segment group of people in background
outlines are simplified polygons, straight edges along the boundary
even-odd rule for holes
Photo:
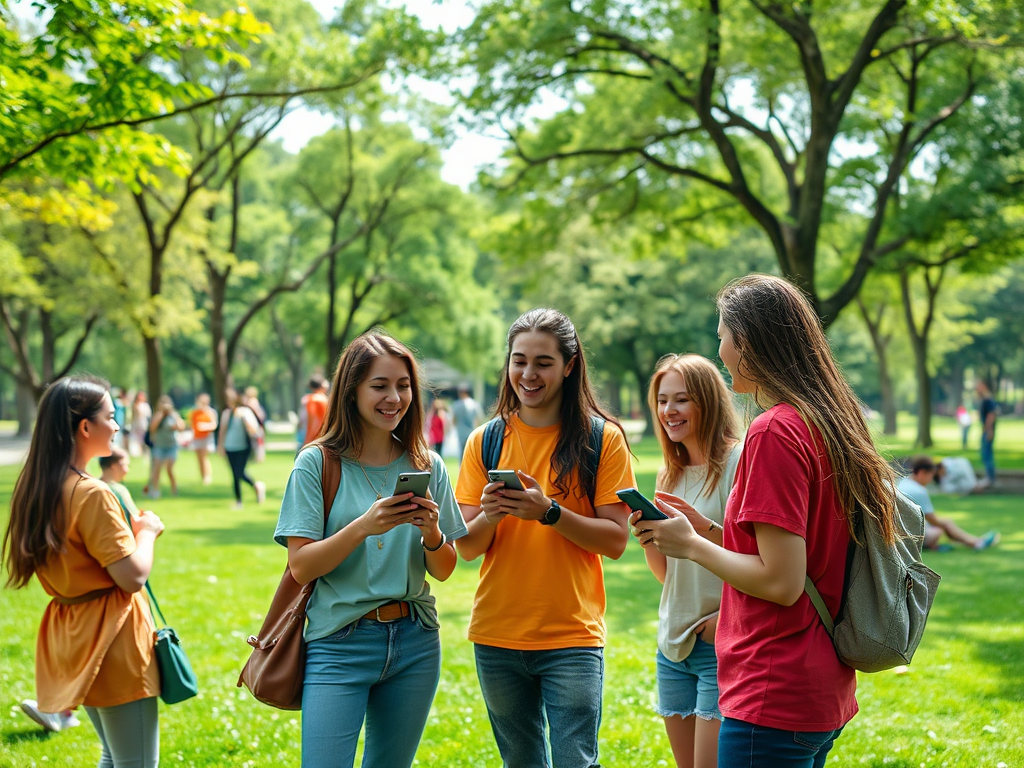
[[[554,309],[533,309],[510,326],[494,420],[482,425],[475,401],[456,419],[463,463],[454,489],[431,432],[416,359],[404,344],[379,330],[362,334],[343,352],[331,381],[311,380],[300,448],[285,491],[274,540],[287,549],[288,568],[300,585],[316,581],[307,609],[301,748],[305,768],[353,765],[361,729],[365,728],[364,768],[412,766],[442,670],[438,610],[426,576],[444,582],[461,559],[482,561],[469,627],[481,693],[501,759],[508,768],[597,768],[607,638],[603,557],[620,558],[632,534],[643,546],[648,567],[662,585],[655,658],[658,704],[677,766],[819,768],[857,708],[855,671],[841,663],[803,584],[809,575],[834,617],[842,599],[847,554],[861,499],[873,498],[883,536],[896,540],[896,474],[875,449],[858,401],[836,365],[818,319],[805,295],[783,279],[754,274],[727,284],[718,295],[720,353],[734,392],[747,395],[761,411],[743,435],[728,385],[715,363],[696,355],[668,355],[653,372],[648,395],[663,456],[654,502],[667,519],[649,521],[621,501],[617,491],[637,486],[625,432],[594,395],[580,338],[569,318]],[[3,549],[10,585],[21,588],[35,574],[51,598],[40,630],[36,712],[57,716],[83,704],[99,735],[105,766],[156,766],[158,737],[151,615],[139,592],[149,573],[163,524],[155,514],[136,510],[119,484],[129,458],[114,451],[119,426],[103,383],[66,378],[46,390],[25,467],[18,479]],[[216,428],[232,469],[237,501],[244,481],[263,494],[245,470],[262,417],[233,392]],[[87,475],[86,465],[97,456],[120,467],[106,484]],[[342,481],[325,511],[325,463],[337,463]],[[400,492],[400,478],[413,479],[429,473],[425,492]],[[161,406],[152,418],[173,432],[177,414]]]
[[[114,442],[131,456],[150,456],[149,474],[142,493],[151,499],[161,498],[161,477],[166,474],[171,494],[178,496],[178,484],[175,467],[181,448],[188,448],[195,452],[202,484],[209,485],[213,482],[213,468],[210,457],[214,453],[223,454],[232,474],[235,508],[242,508],[242,484],[249,484],[259,504],[265,499],[265,484],[252,478],[247,469],[250,460],[262,461],[265,454],[265,426],[267,415],[255,387],[247,387],[241,395],[232,388],[225,391],[225,409],[220,414],[212,407],[210,394],[199,393],[185,420],[169,395],[162,395],[153,410],[144,391],[138,391],[129,403],[128,392],[121,387],[111,394],[115,420],[120,431]]]

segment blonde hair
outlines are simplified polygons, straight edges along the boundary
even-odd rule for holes
[[[659,490],[670,490],[677,485],[687,467],[693,462],[685,445],[671,441],[658,415],[658,392],[662,379],[670,372],[678,373],[685,383],[687,395],[696,407],[699,415],[693,428],[708,468],[701,494],[709,493],[717,487],[725,473],[730,449],[738,442],[740,434],[739,421],[730,391],[719,370],[706,358],[693,354],[680,355],[670,354],[660,360],[651,379],[648,394],[648,403],[653,417],[657,423],[656,432],[662,451],[665,464],[659,472],[656,485]]]
[[[794,285],[778,277],[756,274],[732,281],[718,293],[717,304],[723,324],[729,329],[739,356],[738,368],[756,387],[754,398],[759,405],[774,402],[791,404],[808,426],[813,424],[821,434],[831,465],[837,497],[845,512],[851,536],[858,541],[857,524],[860,513],[875,519],[886,542],[893,544],[902,534],[896,522],[895,473],[875,448],[857,398],[839,370],[818,317],[805,295]]]

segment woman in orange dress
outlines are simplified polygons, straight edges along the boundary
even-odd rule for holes
[[[155,540],[163,530],[161,519],[148,510],[128,522],[109,486],[85,472],[90,460],[109,455],[118,428],[106,382],[85,378],[63,378],[49,387],[40,402],[37,422],[26,461],[12,495],[10,522],[2,544],[9,586],[21,589],[35,575],[51,600],[43,615],[36,650],[36,684],[39,711],[52,714],[83,705],[101,740],[100,768],[154,768],[159,762],[159,744],[157,698],[160,691],[159,675],[153,650],[154,622],[141,591],[152,569]]]

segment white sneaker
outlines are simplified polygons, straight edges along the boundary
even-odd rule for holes
[[[266,487],[264,482],[260,481],[256,481],[254,485],[257,498],[257,503],[261,504],[265,501],[266,495]]]
[[[47,731],[54,732],[59,732],[67,728],[75,727],[81,724],[73,712],[61,713],[45,713],[39,710],[36,700],[23,700],[20,704],[21,708],[25,714]]]
[[[235,510],[242,510],[243,508],[243,504],[241,501],[237,501],[233,503],[232,508]]]

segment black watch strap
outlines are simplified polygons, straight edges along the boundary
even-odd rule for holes
[[[551,498],[551,505],[545,512],[539,523],[543,525],[553,525],[557,523],[561,515],[561,508],[557,501]]]

